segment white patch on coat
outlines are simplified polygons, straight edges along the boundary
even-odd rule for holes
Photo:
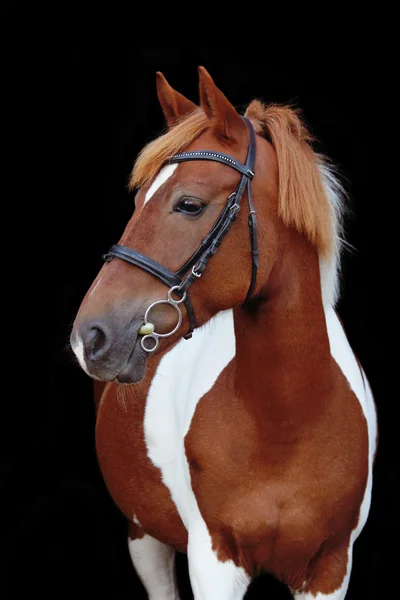
[[[294,593],[294,600],[345,600],[346,595],[350,579],[351,574],[352,562],[352,554],[353,544],[354,540],[352,535],[351,542],[348,549],[348,553],[347,570],[344,578],[340,586],[336,590],[329,594],[326,594],[319,592],[315,595],[313,593],[307,592]]]
[[[236,342],[234,333],[233,312],[229,310],[218,314],[205,325],[196,331],[190,341],[182,340],[163,357],[151,384],[147,400],[144,422],[144,433],[149,459],[160,469],[163,482],[167,487],[189,534],[189,569],[197,600],[218,598],[218,600],[242,598],[249,581],[248,575],[231,561],[220,562],[212,548],[211,539],[205,523],[200,513],[191,485],[189,467],[185,456],[184,441],[198,402],[212,387],[222,371],[234,357],[236,352]],[[341,600],[347,588],[351,570],[351,559],[352,545],[365,523],[369,511],[372,483],[372,464],[376,443],[376,419],[375,408],[368,384],[364,382],[358,363],[350,347],[339,320],[333,308],[329,305],[326,309],[327,327],[332,354],[359,400],[368,423],[369,435],[369,462],[370,472],[357,528],[352,533],[349,554],[348,572],[340,590],[333,595],[327,596],[326,600]],[[299,595],[297,600],[308,600],[308,595]]]
[[[149,600],[179,600],[179,596],[175,574],[175,551],[170,547],[160,542],[149,535],[143,537],[128,541],[129,552],[136,571],[146,590],[149,596]]]
[[[331,257],[320,257],[320,272],[323,303],[325,307],[334,306],[339,298],[340,286],[340,258],[343,246],[348,245],[345,241],[343,235],[343,216],[345,212],[346,194],[344,189],[339,180],[336,176],[333,167],[326,162],[321,161],[318,165],[322,181],[329,203],[331,215],[331,228],[333,240],[333,247]]]
[[[74,339],[70,341],[71,347],[81,367],[85,372],[88,375],[93,379],[100,381],[103,381],[88,371],[86,363],[84,356],[84,345],[79,335],[76,335]]]
[[[347,569],[346,574],[339,588],[330,594],[317,593],[317,595],[309,593],[298,593],[294,595],[295,600],[344,600],[345,598],[351,575],[353,545],[364,526],[368,517],[371,502],[373,461],[376,449],[377,437],[377,419],[376,410],[371,389],[365,376],[361,372],[360,367],[350,346],[342,326],[332,306],[326,308],[325,313],[327,328],[332,356],[339,366],[360,403],[367,422],[368,429],[369,449],[368,453],[369,473],[363,500],[360,509],[358,524],[351,534],[348,555]]]
[[[242,600],[245,594],[251,579],[244,569],[235,565],[233,561],[220,562],[212,547],[212,541],[205,522],[197,509],[193,522],[189,530],[188,549],[188,559],[190,580],[195,600]]]
[[[191,503],[196,502],[190,484],[190,476],[184,450],[184,439],[189,429],[197,404],[201,397],[209,391],[222,371],[229,363],[235,355],[236,348],[233,321],[233,311],[229,310],[218,314],[202,327],[194,331],[193,336],[190,340],[181,340],[162,358],[151,384],[147,399],[144,421],[144,434],[149,457],[156,466],[160,468],[163,481],[170,491],[172,498],[188,531],[193,518],[192,513],[194,509]]]
[[[211,538],[201,514],[191,486],[190,473],[184,450],[184,439],[189,429],[192,418],[200,398],[212,388],[219,375],[235,356],[236,348],[233,321],[233,311],[229,310],[218,314],[205,325],[194,332],[191,341],[182,340],[161,360],[148,394],[144,422],[145,439],[149,457],[160,470],[163,482],[167,487],[189,534],[188,555],[190,576],[196,600],[238,600],[242,598],[250,580],[248,576],[242,568],[238,568],[232,561],[220,562],[212,547]]]
[[[140,527],[141,527],[141,525],[135,514],[133,514],[133,518],[132,519],[133,523]]]
[[[170,164],[163,167],[155,179],[146,193],[144,202],[143,206],[150,200],[155,193],[172,175],[178,166],[175,162],[174,164]]]
[[[370,505],[372,486],[372,472],[373,460],[376,449],[377,435],[377,419],[376,410],[371,389],[365,376],[362,372],[354,354],[350,346],[345,333],[338,317],[335,311],[332,307],[328,307],[325,311],[326,322],[330,345],[331,353],[337,363],[348,381],[351,388],[357,397],[361,405],[368,426],[369,454],[368,458],[369,466],[369,475],[364,498],[361,508],[359,521],[357,527],[353,533],[353,541],[357,538],[363,527],[367,518]]]
[[[71,340],[71,347],[82,369],[89,375],[91,375],[90,374],[86,366],[86,362],[84,356],[84,346],[82,340],[79,335],[76,335],[74,340]]]
[[[89,296],[91,296],[95,291],[102,279],[102,277],[101,275],[93,288],[90,292]]]

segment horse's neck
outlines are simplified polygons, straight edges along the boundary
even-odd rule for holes
[[[145,385],[133,386],[133,392],[141,401],[158,405],[173,412],[178,417],[180,433],[186,434],[196,406],[200,399],[211,390],[229,364],[229,377],[235,377],[234,390],[258,420],[279,431],[286,427],[288,432],[294,429],[298,431],[302,424],[309,425],[330,398],[331,356],[322,301],[318,257],[312,252],[298,250],[271,275],[267,301],[258,301],[251,307],[243,307],[219,313],[194,333],[190,341],[182,340],[161,356],[146,377]],[[220,394],[218,402],[224,402],[224,395]],[[226,401],[231,403],[231,398],[227,396]]]
[[[237,390],[252,411],[272,427],[276,425],[296,428],[308,424],[324,410],[324,403],[329,402],[332,364],[324,311],[321,294],[320,271],[316,254],[305,244],[287,257],[286,263],[279,266],[279,272],[273,274],[266,300],[258,302],[252,309],[243,307],[235,311],[236,363]]]

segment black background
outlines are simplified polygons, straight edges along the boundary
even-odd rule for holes
[[[204,65],[233,104],[240,109],[256,96],[266,102],[288,102],[302,108],[306,123],[319,141],[316,148],[329,156],[338,167],[350,199],[345,238],[355,249],[344,253],[342,293],[338,308],[352,345],[370,379],[378,409],[380,436],[371,513],[367,525],[356,544],[348,599],[378,600],[394,597],[388,573],[397,550],[389,546],[395,525],[395,462],[396,424],[393,411],[393,398],[386,384],[383,317],[387,311],[385,299],[373,283],[384,274],[386,250],[386,218],[376,146],[376,111],[389,96],[375,49],[369,54],[369,41],[355,43],[354,50],[327,58],[324,43],[305,56],[265,41],[245,53],[234,37],[211,35],[159,38],[144,21],[127,10],[99,13],[64,4],[28,8],[16,3],[3,12],[2,27],[6,42],[3,50],[4,124],[7,131],[11,209],[15,209],[16,240],[29,250],[29,260],[17,258],[25,269],[21,284],[23,309],[18,308],[18,321],[22,323],[23,337],[17,337],[18,371],[10,392],[4,394],[6,440],[1,458],[1,598],[13,600],[37,593],[41,598],[75,597],[129,599],[146,597],[130,563],[126,540],[126,522],[108,495],[97,466],[94,445],[95,420],[91,381],[77,366],[68,349],[69,331],[81,299],[101,266],[101,254],[118,239],[133,210],[133,195],[127,192],[128,175],[139,150],[165,127],[155,94],[155,71],[161,70],[173,86],[193,100],[198,101],[197,65]],[[283,587],[265,575],[252,585],[248,598],[289,598]],[[183,599],[190,598],[185,559],[181,554],[178,563]]]

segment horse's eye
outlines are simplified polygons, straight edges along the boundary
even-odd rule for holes
[[[201,214],[205,206],[202,202],[194,198],[188,197],[184,197],[179,200],[174,207],[174,212],[178,212],[190,216],[197,216]]]

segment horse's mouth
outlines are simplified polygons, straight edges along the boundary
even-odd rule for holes
[[[126,362],[116,377],[116,380],[120,383],[127,384],[131,384],[139,382],[144,378],[146,371],[147,361],[150,355],[141,348],[141,335],[137,334],[133,348]]]

